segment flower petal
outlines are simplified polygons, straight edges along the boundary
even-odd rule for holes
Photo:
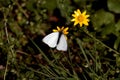
[[[80,14],[81,14],[81,12],[78,8],[77,10],[77,13]]]
[[[53,28],[53,32],[58,32],[58,30],[54,29]]]
[[[76,17],[76,15],[74,14],[71,15],[74,17]]]
[[[85,25],[88,26],[88,22],[87,21],[82,23]]]
[[[60,31],[60,29],[57,25],[57,30]]]
[[[63,30],[66,31],[69,29],[69,28],[68,27]]]
[[[80,25],[81,28],[83,24],[83,23],[79,23]]]
[[[75,27],[78,23],[76,20],[74,23],[74,25]]]
[[[75,18],[71,20],[71,21],[75,21]]]
[[[90,15],[86,15],[86,18],[90,17]]]
[[[86,15],[86,11],[85,11],[81,14]]]

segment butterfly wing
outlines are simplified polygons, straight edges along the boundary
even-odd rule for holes
[[[44,37],[42,41],[50,47],[52,48],[56,47],[59,35],[59,32],[54,32],[52,33],[51,33]]]
[[[59,41],[57,46],[57,50],[66,51],[67,51],[67,42],[64,34],[62,34]]]

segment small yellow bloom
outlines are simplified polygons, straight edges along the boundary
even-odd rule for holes
[[[91,15],[86,15],[86,11],[85,10],[82,14],[81,12],[78,8],[75,12],[74,10],[74,14],[71,15],[74,17],[71,21],[74,22],[74,26],[78,24],[79,24],[81,28],[83,24],[87,26],[90,24],[88,24],[89,20],[90,19],[86,19]]]
[[[68,31],[69,28],[68,27],[66,28],[63,27],[61,28],[57,26],[57,29],[53,29],[53,32],[61,32],[65,35],[69,34],[68,33],[67,29]]]

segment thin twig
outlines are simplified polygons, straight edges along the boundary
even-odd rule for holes
[[[8,44],[10,42],[8,38],[7,25],[7,21],[6,18],[4,24],[5,28],[5,32],[7,39]],[[8,62],[8,57],[7,55],[7,60],[5,70],[4,76],[4,80],[6,80],[6,77],[8,64],[9,60]]]
[[[9,10],[10,12],[11,5],[9,5],[8,9],[9,7],[8,12],[8,13],[4,14],[4,22],[5,34],[7,39],[7,43],[10,44],[10,41],[8,33],[7,24],[7,16],[9,15]],[[9,59],[9,55],[8,57],[9,53],[7,56],[7,60],[5,69],[4,76],[4,80],[6,80],[6,77],[8,69]],[[10,51],[9,51],[14,58],[13,54],[14,52],[10,46]],[[9,48],[8,46],[7,48]]]
[[[25,16],[27,18],[29,18],[29,16],[26,12],[20,5],[17,1],[15,2],[19,9]]]

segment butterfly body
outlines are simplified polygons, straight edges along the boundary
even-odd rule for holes
[[[57,47],[56,48],[57,50],[66,51],[67,51],[67,43],[65,35],[60,32],[55,32],[51,33],[44,37],[42,41],[50,47],[53,48]]]

